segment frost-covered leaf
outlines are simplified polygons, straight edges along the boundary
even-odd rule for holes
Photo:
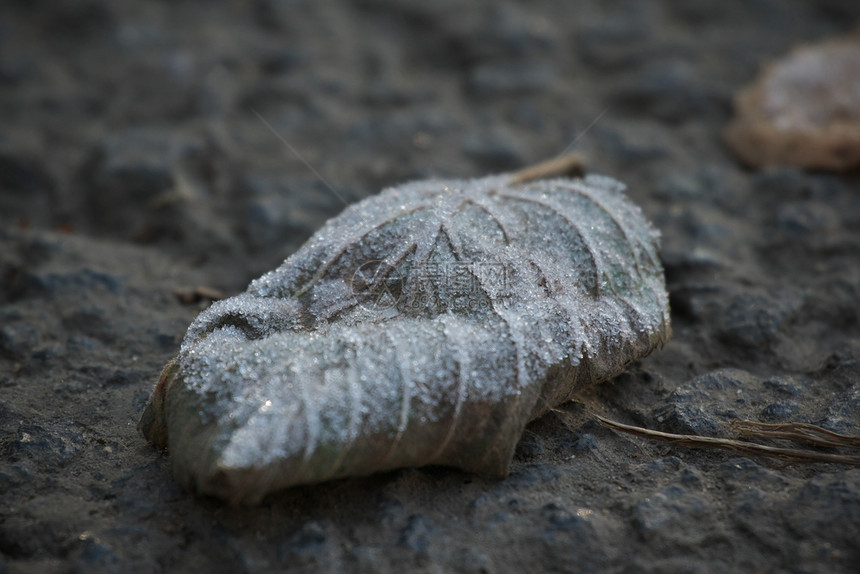
[[[506,475],[517,441],[527,422],[574,396],[584,385],[606,380],[665,341],[669,335],[668,301],[656,247],[658,234],[623,193],[623,185],[607,177],[529,181],[502,174],[473,180],[419,181],[392,188],[348,208],[324,226],[282,266],[254,281],[243,294],[214,304],[191,324],[177,359],[167,367],[140,425],[149,439],[169,449],[176,479],[187,487],[238,502],[253,502],[279,488],[407,466],[441,464],[490,475]]]
[[[788,56],[766,68],[755,82],[738,93],[735,99],[736,117],[725,133],[727,142],[744,163],[760,168],[775,165],[790,165],[804,168],[846,171],[860,168],[860,31],[846,37],[796,49]]]

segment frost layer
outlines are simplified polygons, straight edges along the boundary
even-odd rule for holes
[[[350,207],[329,222],[279,268],[255,280],[243,294],[211,305],[190,326],[177,359],[166,368],[140,425],[147,438],[169,449],[176,480],[189,488],[238,502],[254,502],[275,489],[402,467],[438,464],[504,477],[525,424],[573,396],[585,385],[606,380],[662,343],[669,337],[668,300],[657,252],[658,234],[623,193],[623,185],[607,177],[590,176],[582,180],[561,178],[520,184],[505,175],[472,180],[421,181],[395,187]]]

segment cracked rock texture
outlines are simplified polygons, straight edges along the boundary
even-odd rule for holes
[[[575,139],[591,170],[625,181],[633,198],[661,231],[674,331],[670,344],[587,396],[588,404],[612,418],[670,432],[722,435],[730,418],[814,423],[839,432],[860,433],[860,181],[857,172],[833,175],[776,167],[753,173],[740,166],[721,142],[735,92],[794,46],[846,34],[860,20],[860,5],[850,1],[649,2],[309,0],[114,2],[103,0],[9,0],[0,6],[0,467],[0,572],[266,572],[270,571],[451,572],[853,572],[860,560],[860,470],[830,465],[793,466],[716,451],[694,451],[615,434],[594,422],[581,405],[569,405],[530,424],[519,445],[510,477],[500,481],[431,466],[283,491],[256,507],[235,509],[182,492],[170,478],[169,459],[141,439],[134,427],[162,365],[175,354],[186,327],[207,302],[182,303],[176,295],[202,285],[232,295],[289,255],[326,219],[382,187],[416,178],[476,176],[518,168],[558,153]],[[287,140],[323,177],[311,173],[271,130]]]

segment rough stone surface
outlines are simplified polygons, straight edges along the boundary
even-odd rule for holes
[[[422,177],[472,177],[515,168],[557,153],[608,109],[577,144],[593,169],[628,183],[630,195],[661,230],[675,335],[669,344],[590,396],[589,405],[614,418],[659,429],[720,433],[733,415],[767,422],[802,421],[853,434],[860,428],[860,182],[855,174],[827,175],[782,168],[748,173],[729,155],[720,137],[731,116],[731,95],[794,46],[846,35],[857,23],[860,7],[852,1],[656,2],[568,2],[258,1],[110,3],[103,0],[5,1],[0,8],[0,534],[0,572],[266,572],[292,567],[298,571],[425,572],[604,571],[627,572],[853,572],[860,559],[860,470],[827,465],[797,466],[657,444],[607,431],[574,404],[535,421],[525,433],[509,478],[499,481],[440,468],[409,469],[285,491],[252,508],[234,509],[186,494],[171,480],[168,459],[147,444],[134,428],[158,373],[203,305],[180,304],[175,292],[205,285],[232,295],[289,255],[326,219],[384,186]],[[257,112],[324,176],[321,183],[258,118]]]

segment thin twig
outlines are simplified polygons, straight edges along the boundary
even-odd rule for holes
[[[535,180],[561,176],[580,176],[584,174],[585,168],[585,163],[582,157],[577,154],[569,154],[559,156],[532,166],[527,167],[515,172],[511,176],[511,184],[517,184],[526,183]]]
[[[728,423],[741,436],[753,438],[789,440],[800,443],[828,447],[860,448],[860,436],[846,435],[833,432],[819,426],[803,423],[768,424],[742,420],[733,420]]]
[[[651,430],[625,424],[610,420],[595,414],[595,418],[602,424],[612,429],[646,438],[664,441],[691,448],[713,448],[738,452],[744,454],[760,456],[779,459],[791,463],[807,463],[820,462],[844,464],[855,466],[860,466],[860,456],[823,453],[812,451],[788,448],[772,447],[743,441],[694,435],[682,435]]]

